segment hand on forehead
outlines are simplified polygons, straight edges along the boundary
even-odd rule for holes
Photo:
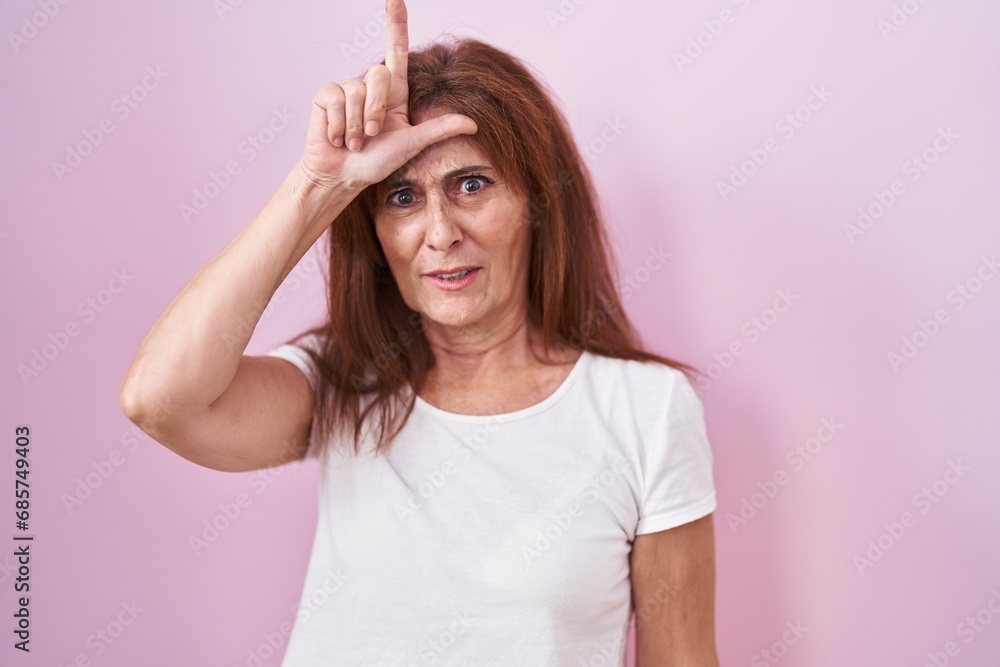
[[[473,138],[465,135],[459,135],[428,146],[389,177],[388,182],[403,179],[420,182],[440,180],[452,172],[470,167],[478,167],[492,171],[496,168],[487,155],[480,150]]]

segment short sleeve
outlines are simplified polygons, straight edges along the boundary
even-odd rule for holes
[[[287,360],[297,367],[306,377],[314,392],[316,391],[318,374],[315,364],[304,348],[308,348],[318,352],[320,339],[318,334],[309,334],[299,339],[296,343],[289,343],[281,345],[267,352],[265,356],[275,357]],[[318,448],[314,437],[315,431],[315,425],[310,432],[310,440],[307,446],[306,459],[318,458]]]
[[[663,414],[651,440],[646,443],[644,482],[636,534],[650,533],[672,528],[708,515],[716,509],[717,503],[713,477],[713,457],[707,436],[703,405],[687,378],[682,372],[672,368],[673,379]]]

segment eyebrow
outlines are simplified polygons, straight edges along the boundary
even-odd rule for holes
[[[485,165],[472,165],[453,170],[444,175],[444,179],[446,180],[474,173],[488,170],[493,171],[492,167]],[[400,187],[411,187],[417,184],[413,179],[395,178],[388,182],[386,187],[390,191]]]

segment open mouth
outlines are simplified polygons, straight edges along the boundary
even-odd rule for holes
[[[454,281],[462,279],[476,269],[465,269],[453,273],[443,274],[431,274],[435,277],[445,280]]]
[[[427,274],[424,276],[438,287],[447,290],[456,290],[461,289],[472,283],[481,271],[481,267],[467,267],[456,271]]]

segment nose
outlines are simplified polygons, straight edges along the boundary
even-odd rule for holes
[[[450,204],[444,196],[431,196],[426,207],[427,219],[427,227],[425,233],[425,241],[430,249],[445,251],[462,240],[461,229],[454,219],[450,208]]]

